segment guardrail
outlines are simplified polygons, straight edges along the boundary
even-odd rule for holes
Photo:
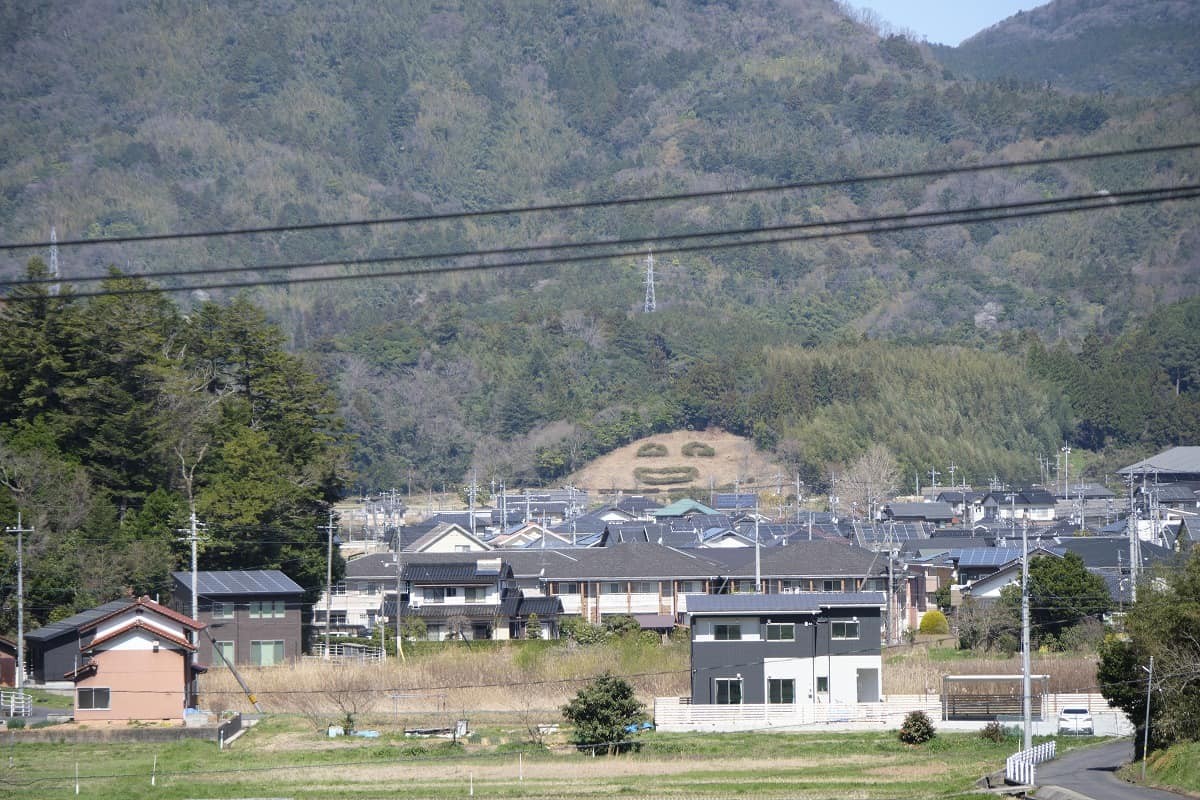
[[[1027,750],[1023,750],[1010,756],[1006,759],[1005,776],[1008,783],[1027,786],[1036,784],[1036,765],[1055,758],[1056,752],[1056,741],[1052,740]]]
[[[33,699],[31,695],[15,690],[0,690],[0,709],[7,717],[27,717],[32,716]]]

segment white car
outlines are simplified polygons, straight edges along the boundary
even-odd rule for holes
[[[1093,719],[1087,708],[1063,708],[1060,712],[1058,718],[1058,734],[1063,735],[1094,735],[1094,729]]]

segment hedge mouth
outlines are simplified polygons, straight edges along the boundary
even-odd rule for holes
[[[689,466],[674,466],[661,468],[639,467],[634,470],[634,478],[641,483],[652,486],[677,484],[693,482],[699,478],[699,469]]]

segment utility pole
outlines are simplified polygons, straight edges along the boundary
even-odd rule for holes
[[[1138,572],[1140,565],[1140,545],[1136,511],[1134,499],[1134,486],[1132,473],[1129,482],[1129,513],[1127,521],[1127,528],[1129,537],[1130,557],[1130,592],[1131,604],[1137,601],[1137,590]]]
[[[472,481],[469,488],[469,499],[470,531],[473,537],[476,533],[476,524],[475,513],[477,485],[477,476],[473,471]]]
[[[398,655],[402,663],[406,662],[403,650],[403,641],[401,625],[402,597],[402,568],[401,564],[402,542],[402,534],[403,520],[397,530],[395,555],[396,577],[395,617],[396,629],[395,641]]]
[[[937,487],[937,478],[941,473],[934,468],[931,468],[929,473],[931,477],[931,487]]]
[[[24,644],[24,615],[23,592],[23,533],[33,533],[33,529],[23,529],[22,518],[20,510],[16,527],[6,527],[6,532],[16,534],[17,538],[17,655],[15,683],[15,688],[19,690],[23,687],[25,667]]]
[[[1071,451],[1069,444],[1064,444],[1062,451],[1064,455],[1063,460],[1064,493],[1063,496],[1069,498],[1069,458]]]
[[[644,307],[644,313],[652,313],[656,311],[655,283],[654,272],[654,259],[652,251],[648,251],[646,258],[645,294]]]
[[[1028,547],[1027,534],[1028,524],[1026,519],[1022,526],[1022,588],[1021,605],[1022,625],[1023,715],[1023,750],[1032,749],[1031,681],[1030,630],[1030,611],[1028,585]]]
[[[198,529],[202,526],[198,523],[195,511],[194,503],[192,502],[189,517],[189,528],[186,536],[181,540],[190,543],[191,585],[191,603],[190,614],[193,619],[198,619],[198,543],[200,539]],[[192,656],[194,662],[196,659],[199,647],[199,639],[198,632],[192,631],[189,634],[189,639],[196,648]]]
[[[326,610],[326,622],[324,640],[324,659],[328,660],[330,656],[330,642],[332,618],[332,567],[334,520],[332,509],[329,513],[328,522],[325,527],[327,534],[327,587]]]
[[[951,482],[950,484],[952,488],[957,485],[955,482],[955,474],[957,469],[956,464],[952,461],[949,466],[949,473]]]
[[[755,521],[755,594],[761,593],[761,573],[760,550],[759,525],[759,516],[756,506]]]

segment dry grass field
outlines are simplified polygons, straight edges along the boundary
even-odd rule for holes
[[[665,493],[668,489],[692,486],[704,492],[711,487],[733,487],[737,481],[743,485],[774,484],[776,475],[788,475],[787,470],[758,452],[750,440],[715,428],[704,431],[678,431],[646,437],[599,458],[567,479],[567,483],[596,492],[619,490],[638,492],[654,487]],[[688,484],[649,487],[636,481],[634,470],[640,468],[662,469],[669,467],[695,467],[699,476]],[[715,449],[714,457],[684,456],[682,450],[689,442],[697,442]],[[640,447],[650,443],[665,445],[667,455],[660,457],[638,457]],[[784,478],[784,490],[789,486],[789,479]]]

